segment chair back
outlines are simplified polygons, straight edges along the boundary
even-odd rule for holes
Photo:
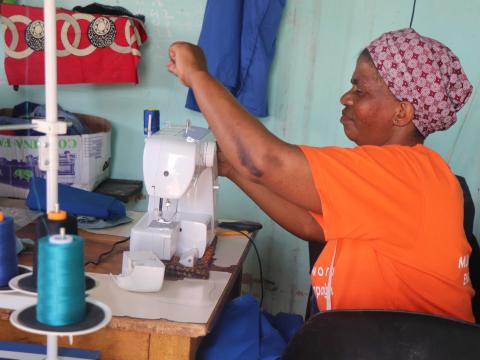
[[[450,360],[454,359],[471,360],[480,360],[480,326],[464,322],[431,315],[405,312],[372,310],[353,310],[351,311],[335,311],[319,313],[313,317],[297,332],[288,345],[283,355],[282,360],[327,360],[385,360]]]

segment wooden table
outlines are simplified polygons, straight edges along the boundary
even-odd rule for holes
[[[114,316],[106,328],[92,334],[75,337],[73,345],[68,344],[67,338],[59,338],[59,346],[100,350],[102,354],[102,359],[126,360],[165,359],[179,360],[184,359],[193,359],[203,336],[209,333],[216,318],[227,301],[232,297],[232,293],[239,284],[241,275],[241,267],[249,248],[248,243],[244,248],[238,263],[227,270],[232,273],[227,285],[209,318],[208,322],[203,324],[195,323],[182,323],[165,320],[149,320]],[[96,260],[98,255],[111,249],[113,243],[122,239],[116,236],[94,234],[80,230],[78,234],[85,239],[85,260]],[[0,339],[4,341],[12,341],[29,342],[45,344],[46,338],[42,336],[27,333],[14,328],[8,320],[11,310],[0,309]],[[101,273],[121,273],[122,252],[128,249],[128,241],[115,247],[114,251],[103,260],[98,266],[88,265],[86,271]],[[17,232],[18,237],[33,237],[33,226],[29,225]],[[19,259],[22,264],[31,265],[32,261],[32,253],[20,255]]]

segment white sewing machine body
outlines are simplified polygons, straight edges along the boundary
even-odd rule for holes
[[[188,128],[168,128],[146,138],[143,157],[143,167],[145,188],[148,194],[148,211],[132,229],[130,243],[130,251],[153,251],[161,260],[169,260],[173,255],[201,257],[215,236],[216,218],[216,192],[218,188],[217,182],[216,147],[215,142],[206,140],[210,132],[206,129],[186,126]]]

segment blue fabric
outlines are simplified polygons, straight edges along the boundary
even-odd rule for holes
[[[280,359],[287,344],[281,335],[279,331],[275,328],[273,326],[263,314],[260,317],[260,332],[261,336],[260,347],[260,355],[257,359],[268,360],[275,360]]]
[[[226,305],[218,320],[213,327],[212,332],[205,337],[197,353],[197,360],[222,360],[226,359],[233,360],[253,359],[272,360],[280,359],[283,352],[288,343],[270,320],[277,317],[261,311],[258,303],[252,295],[248,294],[231,301]],[[282,320],[278,320],[285,324],[290,321],[283,321],[290,316],[298,320],[299,315],[294,315],[284,314]],[[286,330],[286,334],[292,331]]]
[[[64,110],[59,106],[57,112],[58,117],[59,121],[68,121],[72,125],[67,127],[67,135],[81,135],[90,133],[90,129],[84,125],[78,117],[72,113]],[[46,118],[46,109],[45,105],[39,105],[34,109],[33,116],[35,118]]]
[[[26,355],[25,358],[32,358],[28,355],[35,354],[46,354],[46,345],[31,344],[22,342],[18,342],[0,341],[0,354],[4,351],[12,352],[16,352],[15,357],[17,359],[23,358],[22,355]],[[101,354],[99,351],[94,350],[90,350],[71,348],[66,348],[60,347],[58,350],[58,355],[64,357],[69,357],[80,360],[83,359],[87,360],[90,359],[92,360],[99,359]],[[11,354],[8,354],[9,358],[0,358],[1,359],[10,359]]]
[[[104,219],[114,219],[121,218],[126,216],[126,209],[124,204],[113,197],[83,190],[58,183],[58,193],[59,205],[61,209],[73,215],[77,215],[91,216]],[[27,206],[31,209],[45,211],[46,209],[46,182],[43,178],[32,177],[30,188],[26,201]]]
[[[222,83],[238,100],[247,110],[256,116],[263,117],[268,116],[267,94],[269,69],[273,60],[277,33],[286,0],[208,0],[206,7],[202,28],[198,44],[204,51],[208,64],[209,73]],[[189,90],[187,97],[186,107],[193,110],[199,111],[193,92]]]
[[[296,333],[304,324],[304,320],[302,316],[295,314],[290,314],[282,312],[279,313],[274,316],[268,313],[264,312],[264,315],[272,325],[276,329],[278,330],[286,342],[288,343],[291,339]]]
[[[30,123],[31,119],[45,118],[46,114],[46,110],[45,105],[38,104],[32,102],[26,101],[14,106],[12,116],[15,118],[23,118],[16,120],[16,123]],[[72,125],[67,127],[67,135],[81,135],[90,133],[90,131],[77,116],[69,112],[58,106],[57,114],[59,121],[68,121]],[[40,136],[45,134],[32,130],[28,130],[26,131],[19,131],[17,135],[23,135]]]

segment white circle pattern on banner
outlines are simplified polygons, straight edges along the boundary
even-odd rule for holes
[[[22,23],[28,25],[31,21],[28,17],[21,15],[16,15],[6,18],[0,15],[0,21],[3,25],[4,33],[4,39],[7,29],[11,31],[12,37],[12,41],[9,47],[5,41],[5,54],[9,57],[17,59],[21,59],[27,57],[33,53],[33,49],[26,47],[26,49],[19,51],[14,50],[18,47],[19,39],[19,34],[15,26],[15,22]]]

